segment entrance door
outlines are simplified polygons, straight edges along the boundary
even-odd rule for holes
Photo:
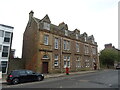
[[[44,73],[48,73],[48,62],[43,62],[43,70],[42,68],[43,72]]]

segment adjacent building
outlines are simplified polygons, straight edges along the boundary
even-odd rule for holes
[[[99,63],[98,52],[97,47],[98,47],[97,43],[96,43],[93,35],[89,36],[88,37],[87,33],[80,34],[80,30],[76,29],[74,31],[70,31],[68,28],[68,25],[63,22],[58,25],[56,25],[52,24],[48,15],[46,15],[43,19],[39,19],[33,16],[34,14],[34,12],[32,10],[29,14],[29,20],[24,33],[23,38],[23,49],[22,58],[25,62],[25,67],[26,69],[30,69],[37,72],[48,73],[60,72],[64,72],[66,67],[67,67],[71,70],[69,71],[78,71],[82,69],[94,69],[94,64],[98,65],[97,66],[98,69],[99,67]]]
[[[114,48],[116,47],[111,44],[113,43],[111,43],[103,45],[106,47],[103,49],[103,51],[107,49],[111,49],[116,51],[118,54],[118,60],[115,60],[114,64],[115,68],[117,64],[120,63],[120,50],[116,48]]]
[[[9,55],[11,47],[12,42],[13,30],[15,28],[7,25],[0,24],[0,56],[2,71],[2,73],[7,73],[7,69],[8,65]]]

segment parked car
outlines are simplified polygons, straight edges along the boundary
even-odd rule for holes
[[[117,64],[116,69],[120,69],[120,64]]]
[[[44,75],[39,73],[36,73],[30,70],[15,70],[11,71],[11,73],[7,76],[6,80],[8,83],[9,84],[17,84],[22,82],[35,81],[42,81],[44,79]]]

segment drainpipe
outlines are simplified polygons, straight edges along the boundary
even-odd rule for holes
[[[60,37],[60,70],[62,73],[62,37]]]

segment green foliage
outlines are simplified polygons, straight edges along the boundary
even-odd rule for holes
[[[114,62],[117,61],[117,63],[120,59],[120,52],[116,51],[118,50],[112,49],[105,49],[100,52],[100,57],[99,55],[101,65],[104,65],[108,67],[110,66],[114,66]]]
[[[118,53],[118,57],[117,61],[120,62],[120,50]]]

